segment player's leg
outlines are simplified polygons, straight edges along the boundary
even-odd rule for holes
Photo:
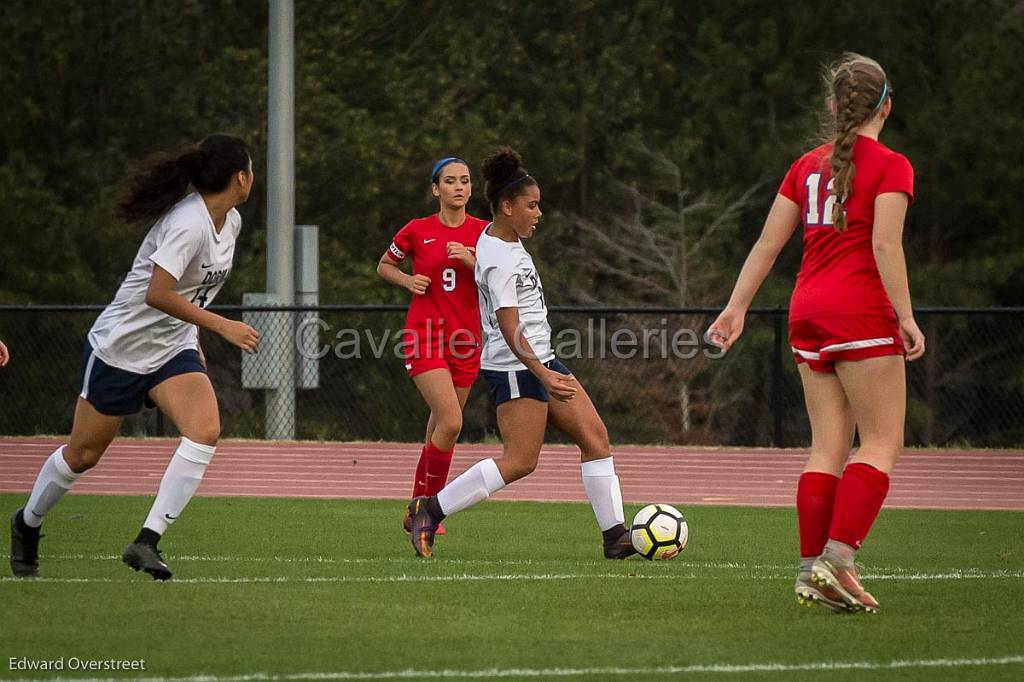
[[[452,371],[447,368],[437,368],[417,374],[412,379],[431,411],[427,426],[425,442],[417,466],[413,497],[437,494],[447,482],[453,454],[462,426],[462,412],[470,391],[469,386],[461,387],[456,385]],[[411,517],[407,511],[404,525],[407,532],[411,531]],[[445,530],[442,525],[438,530],[438,534],[444,534]]]
[[[413,381],[431,411],[427,426],[425,442],[417,468],[413,496],[436,494],[446,481],[453,451],[462,427],[462,407],[450,371],[446,368],[435,368],[413,376]],[[432,484],[440,469],[444,469],[444,480],[440,481],[440,485]]]
[[[507,485],[528,475],[534,471],[538,462],[548,418],[550,403],[532,398],[522,398],[502,403],[496,410],[498,426],[503,445],[502,457],[492,460],[503,481]]]
[[[448,484],[435,496],[415,498],[409,505],[413,518],[412,543],[417,554],[424,557],[432,556],[433,537],[437,526],[446,516],[458,512],[484,500],[510,483],[531,473],[537,464],[547,421],[547,403],[539,399],[520,397],[499,404],[497,410],[498,424],[503,443],[503,455],[497,459],[483,459]]]
[[[413,376],[414,383],[431,410],[426,429],[425,441],[416,468],[412,497],[435,495],[447,482],[454,448],[462,427],[462,412],[469,395],[470,388],[456,386],[451,370],[445,368],[435,368]],[[406,509],[403,525],[406,532],[411,532],[411,513]],[[442,524],[436,533],[442,536],[446,532]]]
[[[624,525],[624,515],[619,480],[615,472],[607,429],[585,389],[577,382],[578,393],[572,400],[565,402],[552,400],[549,404],[549,422],[565,434],[580,448],[582,480],[603,537],[605,558],[625,558],[635,553],[627,530]],[[551,369],[568,373],[564,366],[559,363]]]
[[[102,414],[86,400],[78,397],[71,434],[68,444],[60,446],[47,458],[38,474],[28,501],[23,509],[17,510],[12,518],[10,562],[14,575],[27,577],[37,575],[40,528],[45,516],[67,492],[82,473],[95,466],[116,435],[124,417]]]
[[[463,387],[453,385],[454,390],[458,399],[460,414],[463,412],[471,391],[471,386]],[[438,422],[432,409],[427,425],[424,443],[436,442],[433,438]]]
[[[428,445],[432,444],[440,451],[452,451],[462,430],[462,408],[468,395],[468,388],[462,390],[462,396],[454,384],[451,370],[444,368],[438,368],[417,375],[412,379],[424,400],[431,409],[431,413],[427,428],[426,441]]]
[[[831,364],[812,361],[798,364],[812,436],[811,452],[798,483],[796,504],[798,519],[800,554],[800,565],[795,587],[798,603],[809,605],[816,603],[834,610],[846,610],[845,604],[831,587],[815,585],[811,580],[812,566],[823,550],[828,538],[840,472],[852,448],[854,427],[853,415],[845,394]]]
[[[843,472],[836,494],[835,510],[822,563],[823,575],[830,570],[840,581],[846,576],[850,582],[843,586],[870,611],[878,610],[878,602],[861,586],[854,567],[854,554],[866,537],[881,508],[889,488],[889,474],[903,448],[906,399],[905,364],[902,355],[886,355],[853,361],[836,362],[836,371],[851,406],[860,439],[860,447]]]
[[[217,400],[208,376],[202,371],[190,371],[180,374],[174,374],[156,384],[149,392],[149,397],[172,422],[183,436],[167,466],[151,509],[139,533],[123,554],[124,561],[133,568],[147,572],[155,579],[165,580],[171,577],[171,572],[162,560],[157,546],[160,539],[172,523],[177,520],[197,489],[214,454],[220,434],[220,425]]]

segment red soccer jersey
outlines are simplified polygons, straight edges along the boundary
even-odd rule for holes
[[[460,261],[447,256],[447,242],[458,242],[475,252],[476,243],[489,222],[469,215],[459,227],[449,227],[442,224],[435,213],[428,217],[411,220],[397,233],[387,253],[392,260],[399,263],[411,255],[413,275],[427,275],[432,280],[424,295],[413,295],[406,318],[406,329],[417,331],[423,340],[428,327],[434,340],[445,341],[458,330],[469,330],[478,346],[480,342],[480,318],[478,293],[473,270]]]
[[[802,262],[790,303],[790,320],[796,320],[828,315],[879,312],[892,314],[892,305],[886,293],[875,262],[872,244],[875,199],[880,193],[903,192],[913,202],[913,170],[907,158],[866,136],[857,136],[852,157],[855,168],[850,194],[845,203],[847,226],[846,232],[837,232],[832,226],[831,171],[828,160],[832,147],[831,142],[805,153],[792,165],[778,191],[801,207],[804,247]]]

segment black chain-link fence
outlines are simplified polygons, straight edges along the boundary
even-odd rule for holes
[[[800,382],[789,351],[785,309],[755,309],[749,313],[743,340],[723,358],[700,340],[717,311],[709,309],[644,309],[554,308],[551,315],[556,351],[592,395],[615,443],[649,443],[764,446],[802,446],[810,441]],[[246,357],[214,334],[202,333],[202,343],[219,400],[224,437],[413,441],[422,439],[428,411],[398,357],[405,308],[398,306],[332,306],[278,310],[224,306],[216,310],[229,317],[244,318],[263,332],[259,356]],[[1024,309],[920,309],[916,314],[929,342],[925,358],[908,366],[909,396],[906,442],[911,445],[960,445],[978,447],[1019,447],[1024,444]],[[82,343],[101,307],[0,306],[0,337],[10,346],[12,361],[0,374],[0,434],[68,433],[76,397]],[[463,441],[479,441],[495,437],[494,408],[481,379],[474,386],[465,412]],[[125,433],[154,435],[174,433],[156,410],[126,420]]]

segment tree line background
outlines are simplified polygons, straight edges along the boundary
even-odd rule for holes
[[[1024,183],[1024,8],[1012,0],[838,3],[818,1],[492,3],[296,0],[296,138],[297,220],[322,225],[322,300],[329,302],[400,302],[405,294],[378,281],[373,269],[389,238],[407,219],[431,212],[428,169],[441,155],[460,154],[477,170],[484,155],[503,142],[518,148],[541,184],[546,215],[532,247],[555,303],[583,300],[676,304],[679,297],[625,282],[565,257],[568,246],[594,251],[597,239],[579,223],[608,225],[638,219],[656,230],[685,201],[708,205],[690,219],[691,249],[721,210],[756,188],[693,261],[686,304],[721,304],[791,160],[813,144],[824,103],[818,68],[847,48],[878,58],[893,82],[895,109],[881,140],[912,159],[918,197],[908,217],[907,246],[915,302],[935,305],[1020,304],[1024,287],[1024,237],[1018,212]],[[265,171],[267,26],[266,3],[249,1],[9,0],[0,9],[0,179],[0,301],[107,303],[128,266],[146,228],[116,223],[112,210],[131,161],[218,130],[239,134],[250,142],[260,180]],[[243,211],[245,231],[222,303],[265,288],[265,186],[260,182]],[[793,247],[758,302],[785,304],[800,254]],[[487,218],[487,207],[478,199],[471,210]],[[634,267],[623,274],[658,276]]]
[[[894,88],[894,110],[881,141],[909,157],[916,172],[916,200],[909,213],[905,240],[915,305],[1007,306],[1024,304],[1024,240],[1018,209],[1024,185],[1024,4],[1016,0],[859,2],[748,0],[732,2],[439,2],[296,0],[296,221],[321,225],[320,300],[325,303],[401,303],[408,295],[378,279],[374,266],[392,236],[407,220],[436,210],[429,193],[429,170],[436,159],[453,153],[467,159],[478,175],[471,213],[488,218],[478,171],[481,159],[500,143],[516,147],[541,185],[545,216],[531,245],[552,304],[722,305],[790,162],[816,143],[825,103],[819,68],[848,49],[880,60]],[[0,9],[0,303],[107,303],[127,269],[147,227],[121,224],[111,216],[132,161],[219,130],[239,135],[250,142],[258,183],[242,214],[244,223],[233,271],[217,302],[240,302],[243,292],[265,290],[265,165],[267,93],[267,3],[253,1],[7,0]],[[785,306],[800,262],[799,239],[793,239],[755,304]]]

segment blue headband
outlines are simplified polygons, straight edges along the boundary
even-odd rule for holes
[[[888,83],[886,79],[883,88],[882,93],[878,102],[872,111],[878,110],[883,103],[887,96],[888,92]]]
[[[439,172],[443,169],[443,167],[453,162],[458,162],[468,166],[468,164],[458,157],[452,156],[451,156],[440,159],[434,166],[431,175],[431,182],[437,182]]]

